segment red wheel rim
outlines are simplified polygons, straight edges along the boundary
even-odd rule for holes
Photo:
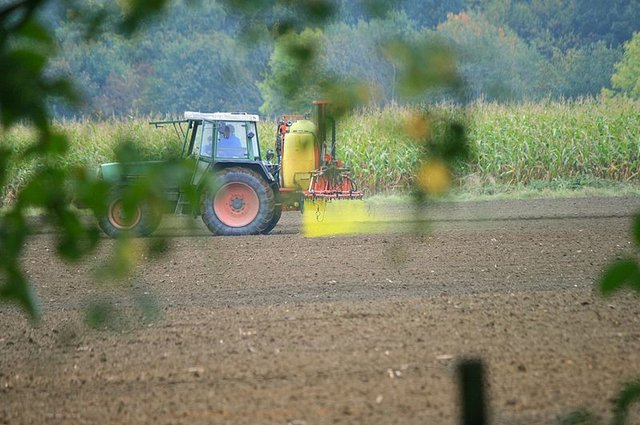
[[[259,210],[259,199],[255,190],[245,183],[236,182],[226,184],[217,191],[213,202],[213,206],[215,214],[222,223],[230,227],[243,227],[249,225],[257,217]]]
[[[127,214],[123,208],[123,204],[121,200],[116,200],[109,205],[108,216],[109,220],[112,225],[116,228],[120,230],[125,230],[133,228],[139,221],[141,217],[141,209],[138,207],[136,207],[132,214]]]

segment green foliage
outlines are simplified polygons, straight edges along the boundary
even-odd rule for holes
[[[637,30],[637,23],[640,18],[640,4],[634,1],[620,0],[610,0],[605,2],[597,0],[489,0],[474,2],[486,13],[491,21],[510,27],[528,42],[536,44],[548,42],[544,52],[550,56],[553,48],[564,50],[580,47],[601,41],[607,45],[617,47],[630,38],[633,32]]]
[[[148,24],[134,37],[125,37],[114,31],[88,43],[78,40],[78,30],[73,26],[61,27],[56,30],[62,53],[52,62],[52,73],[75,75],[86,100],[81,109],[81,113],[107,117],[112,115],[137,114],[161,111],[165,113],[181,113],[185,110],[244,110],[255,109],[259,103],[259,94],[255,84],[264,66],[263,43],[258,43],[252,49],[235,38],[236,26],[218,3],[203,3],[190,10],[184,1],[178,1],[170,6],[158,23]],[[70,115],[74,112],[56,103],[56,110],[61,114]],[[117,23],[112,23],[106,28],[117,29]]]
[[[398,64],[392,60],[388,47],[393,42],[397,45],[404,45],[412,40],[415,32],[415,23],[404,13],[389,13],[385,17],[367,20],[359,20],[353,24],[339,23],[330,25],[325,32],[325,48],[322,60],[322,67],[334,75],[352,78],[369,87],[375,102],[382,103],[392,102],[397,100],[396,86],[399,73]]]
[[[635,260],[631,259],[625,259],[623,260],[619,260],[609,265],[602,276],[600,283],[600,288],[603,295],[609,295],[626,286],[640,292],[640,268]]]
[[[602,88],[608,88],[613,66],[620,58],[622,44],[630,38],[633,32],[637,30],[637,23],[640,18],[640,3],[623,0],[614,0],[605,2],[594,0],[535,0],[531,1],[489,0],[476,3],[492,24],[505,28],[510,28],[529,46],[544,58],[538,71],[541,85],[533,87],[534,98],[576,98],[597,95]],[[536,68],[535,62],[531,62],[532,67]]]
[[[79,111],[58,100],[53,102],[56,116],[93,115],[104,117],[114,115],[182,112],[187,109],[210,110],[261,110],[266,113],[298,110],[277,106],[292,96],[286,86],[295,86],[312,96],[331,89],[322,87],[336,80],[367,88],[370,98],[378,104],[401,101],[395,89],[399,66],[385,52],[383,45],[390,40],[410,41],[418,45],[433,44],[433,36],[445,36],[458,54],[459,70],[468,82],[471,97],[501,100],[576,98],[595,95],[609,86],[614,63],[619,61],[623,42],[629,38],[640,11],[636,3],[619,0],[612,2],[577,1],[433,0],[392,2],[387,0],[282,2],[270,0],[195,2],[186,0],[142,2],[134,1],[125,2],[124,12],[114,2],[92,0],[88,2],[73,2],[72,10],[46,15],[60,53],[51,62],[50,75],[73,75],[86,99]],[[317,55],[313,63],[305,64],[305,49],[275,47],[291,43],[292,34],[301,34],[306,30],[321,31],[322,42],[315,47]],[[300,68],[287,79],[286,64],[279,68],[273,61],[282,58],[283,50],[289,61],[299,62]],[[124,37],[130,33],[129,23],[140,19],[135,37]],[[88,44],[83,37],[87,34],[93,35]],[[471,19],[465,23],[460,22],[463,15]],[[146,17],[158,18],[151,23]]]
[[[457,15],[450,15],[446,22],[437,27],[434,35],[444,38],[451,43],[458,60],[460,72],[468,83],[469,96],[473,99],[483,97],[489,100],[512,100],[533,99],[540,90],[542,76],[538,71],[542,68],[543,59],[540,54],[521,40],[517,35],[507,28],[494,25],[481,14],[464,12]]]
[[[631,405],[639,400],[640,400],[640,382],[632,382],[624,385],[622,389],[617,396],[614,402],[614,416],[611,423],[613,425],[623,425],[627,423],[627,417]]]
[[[457,14],[467,9],[472,6],[472,2],[463,0],[404,0],[399,2],[399,6],[404,12],[408,14],[415,23],[418,28],[422,27],[433,28],[446,20],[449,14]]]
[[[610,87],[610,76],[614,70],[614,64],[621,59],[621,49],[611,48],[601,41],[581,47],[569,49],[565,52],[555,51],[549,63],[548,75],[554,75],[546,82],[552,86],[548,87],[548,92],[560,97],[576,98],[588,96],[597,97],[603,88]]]
[[[259,85],[264,102],[260,109],[262,113],[282,114],[288,111],[299,111],[308,107],[309,100],[319,97],[321,83],[327,79],[327,75],[321,71],[318,61],[318,57],[323,46],[323,33],[318,30],[308,29],[300,33],[290,32],[280,37],[270,58],[268,67],[269,73]]]
[[[430,85],[433,80],[438,81],[459,74],[464,80],[467,99],[479,99],[505,101],[551,98],[575,98],[598,95],[603,87],[608,87],[614,65],[620,58],[620,50],[600,42],[559,49],[553,39],[544,40],[537,38],[528,43],[499,18],[507,12],[496,3],[484,13],[470,11],[451,14],[434,29],[416,27],[416,21],[403,12],[388,13],[380,18],[335,23],[327,26],[322,33],[316,32],[318,50],[312,73],[305,69],[304,58],[298,63],[284,63],[282,59],[291,43],[291,33],[282,37],[273,52],[262,81],[259,85],[264,102],[261,111],[265,113],[300,110],[299,105],[303,102],[291,101],[298,106],[287,109],[283,98],[291,97],[287,86],[294,86],[311,98],[323,92],[323,80],[356,81],[369,90],[371,101],[377,104],[412,101],[441,100],[445,94],[457,96],[461,93],[423,92],[415,83]],[[451,52],[455,55],[456,70],[441,61],[451,57]],[[409,77],[407,81],[401,81],[399,77],[404,71]],[[459,90],[463,89],[463,84],[450,82]]]
[[[622,288],[628,287],[633,290],[640,293],[640,266],[636,260],[632,258],[629,258],[616,261],[608,265],[600,280],[600,289],[603,295],[607,296],[612,294]],[[633,236],[636,248],[640,248],[640,213],[634,219],[632,229]]]
[[[597,425],[598,422],[595,416],[585,410],[579,410],[572,413],[562,418],[557,421],[557,425]]]
[[[634,34],[631,40],[624,44],[624,54],[621,61],[615,65],[615,72],[611,78],[612,86],[617,92],[628,96],[635,99],[640,99],[640,32]]]
[[[0,299],[20,304],[32,318],[39,318],[39,307],[20,263],[21,254],[32,228],[26,218],[27,210],[38,209],[55,230],[57,254],[64,260],[75,261],[93,250],[99,242],[99,232],[95,224],[85,224],[69,204],[73,198],[100,213],[100,201],[110,188],[75,163],[65,161],[69,152],[69,144],[66,135],[52,128],[50,122],[49,102],[56,97],[69,104],[77,102],[78,98],[69,78],[57,76],[48,67],[56,46],[50,31],[42,22],[38,12],[48,4],[44,0],[27,0],[3,3],[0,7],[0,70],[3,74],[0,84],[0,150],[3,154],[0,163],[0,181],[4,194],[10,184],[11,169],[27,169],[19,188],[15,189],[13,201],[0,218]],[[164,1],[150,2],[133,1],[122,3],[125,7],[120,27],[131,33],[145,17],[162,9]],[[18,150],[13,144],[12,132],[20,121],[31,124],[30,137]],[[70,1],[68,5],[70,15],[83,9]],[[98,15],[92,13],[84,19],[91,21]],[[99,22],[93,21],[89,26],[97,28]]]
[[[624,384],[616,396],[612,401],[613,405],[613,416],[608,424],[613,425],[624,425],[628,423],[627,421],[632,405],[640,400],[640,381],[635,381]],[[562,418],[558,421],[558,425],[598,425],[603,423],[587,410],[579,410],[568,415]]]
[[[181,37],[168,41],[163,48],[168,56],[154,67],[153,77],[147,80],[145,88],[133,109],[139,111],[164,111],[174,114],[181,114],[186,110],[209,110],[232,111],[251,110],[259,101],[259,94],[255,82],[257,65],[253,60],[251,51],[228,35],[217,32],[212,34],[196,34],[187,38]],[[146,99],[145,105],[140,103]]]

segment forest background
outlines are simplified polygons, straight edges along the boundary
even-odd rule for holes
[[[299,24],[306,28],[297,38],[319,50],[313,62],[299,71],[297,98],[285,94],[278,79],[280,70],[289,66],[276,47],[272,32],[289,30],[277,27],[277,22],[296,23],[286,5],[272,13],[282,15],[253,21],[218,2],[178,0],[167,7],[162,15],[130,38],[108,31],[86,41],[87,23],[70,16],[67,8],[54,3],[43,12],[43,18],[54,31],[60,49],[50,65],[51,74],[72,77],[85,98],[82,106],[72,108],[61,102],[52,102],[54,117],[80,117],[102,118],[130,115],[179,115],[185,110],[258,112],[272,116],[301,107],[319,92],[318,84],[328,78],[364,82],[369,89],[371,102],[378,105],[437,100],[440,93],[428,93],[408,100],[396,91],[398,72],[393,41],[443,44],[455,51],[458,69],[467,83],[464,89],[466,99],[505,102],[568,100],[609,95],[623,89],[611,80],[640,21],[640,2],[620,0],[401,0],[379,14],[371,14],[367,2],[339,0],[334,3],[337,10],[329,24],[315,29],[307,22]],[[106,0],[88,0],[84,6],[93,11],[105,10],[106,19],[117,15],[106,10],[119,7]],[[266,21],[276,22],[270,28]]]

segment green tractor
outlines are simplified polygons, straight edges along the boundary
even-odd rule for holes
[[[152,122],[156,126],[173,125],[183,142],[182,157],[190,159],[192,165],[189,187],[196,196],[189,196],[179,178],[174,181],[163,181],[163,198],[160,204],[135,200],[132,205],[126,194],[126,188],[137,180],[152,175],[152,170],[163,167],[164,161],[155,161],[128,163],[110,163],[99,165],[98,178],[109,182],[114,188],[106,202],[105,213],[97,217],[100,228],[110,237],[117,237],[122,234],[147,237],[159,226],[163,214],[169,213],[199,216],[214,235],[236,235],[267,234],[276,226],[283,210],[301,210],[306,200],[358,199],[362,197],[341,161],[335,160],[335,122],[327,119],[327,102],[315,102],[318,110],[316,123],[302,118],[278,127],[276,141],[278,160],[273,164],[274,152],[269,150],[266,161],[262,160],[257,125],[260,117],[245,113],[215,113],[185,112],[183,120]],[[329,152],[326,141],[327,122],[331,123],[332,144]]]

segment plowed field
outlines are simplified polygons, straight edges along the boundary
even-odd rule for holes
[[[163,257],[142,262],[125,282],[99,283],[94,275],[109,255],[112,241],[106,241],[85,263],[65,264],[55,258],[54,236],[44,228],[26,246],[25,264],[44,309],[43,321],[35,326],[14,306],[0,305],[0,423],[290,424],[457,424],[456,362],[468,356],[480,357],[486,365],[492,424],[549,424],[577,409],[585,408],[604,419],[611,417],[611,399],[624,381],[640,376],[640,299],[625,291],[605,300],[593,290],[604,265],[617,257],[635,253],[630,236],[631,217],[640,207],[640,198],[471,202],[437,205],[426,214],[432,220],[430,233],[418,236],[391,234],[309,239],[300,235],[300,214],[286,212],[272,235],[251,237],[210,237],[201,224],[186,230],[179,219],[167,219],[159,233],[169,235],[170,251]],[[116,319],[109,328],[93,330],[84,323],[89,305],[98,301],[113,307]]]

